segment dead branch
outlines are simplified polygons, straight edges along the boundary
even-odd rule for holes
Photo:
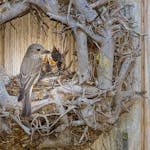
[[[119,76],[116,80],[115,82],[116,90],[115,102],[114,102],[116,107],[114,112],[113,113],[114,118],[113,116],[108,122],[110,123],[114,123],[118,117],[122,110],[121,109],[121,98],[122,98],[120,94],[121,94],[122,85],[126,77],[130,70],[133,65],[134,59],[131,59],[127,58],[122,65],[119,75]]]
[[[111,86],[112,86],[113,69],[114,57],[114,48],[115,50],[113,36],[111,29],[111,25],[110,25],[106,23],[105,28],[105,45],[100,49],[106,53],[107,53],[108,58],[107,56],[107,58],[102,54],[101,53],[101,58],[99,64],[98,75],[99,87],[104,90],[110,87]]]
[[[87,1],[88,0],[74,0],[73,3],[75,6],[81,13],[88,22],[92,22],[98,15],[96,11],[91,8],[93,7],[90,7],[90,6]]]
[[[0,25],[17,17],[28,10],[29,9],[28,5],[25,0],[20,2],[10,4],[10,2],[7,2],[7,6],[6,3],[5,3],[0,6],[4,8],[1,10],[0,11],[1,12],[0,15]],[[3,6],[4,5],[6,6]]]
[[[81,31],[77,30],[79,31],[75,31],[76,41],[77,54],[78,58],[78,71],[79,83],[81,84],[86,81],[88,81],[90,77],[89,66],[88,52],[88,48],[86,42],[87,44],[87,38],[86,34]]]
[[[103,6],[104,5],[108,3],[109,2],[114,1],[112,0],[98,0],[94,3],[90,4],[90,7],[94,8]]]
[[[29,135],[31,135],[30,129],[22,124],[21,121],[20,121],[15,117],[17,116],[15,116],[11,114],[10,113],[10,118],[12,118],[24,131]]]

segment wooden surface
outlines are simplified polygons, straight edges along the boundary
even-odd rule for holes
[[[143,1],[143,7],[145,8],[142,13],[146,15],[143,15],[145,20],[144,22],[145,24],[143,26],[143,31],[146,35],[142,38],[144,38],[143,45],[145,44],[145,48],[144,50],[145,52],[143,56],[143,62],[145,65],[145,86],[146,96],[143,102],[143,114],[144,118],[143,122],[144,130],[143,137],[144,135],[144,146],[145,150],[149,150],[150,148],[150,48],[149,50],[150,44],[150,27],[149,29],[150,23],[150,0],[147,0]]]
[[[0,27],[0,64],[2,64],[3,66],[4,62],[4,26],[2,27]]]

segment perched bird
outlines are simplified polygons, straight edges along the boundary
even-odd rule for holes
[[[25,117],[29,117],[31,114],[31,95],[33,86],[37,81],[39,77],[42,66],[42,61],[43,54],[50,53],[50,51],[44,49],[42,45],[35,43],[36,44],[31,44],[28,48],[22,62],[20,69],[20,88],[18,100],[19,101],[23,100],[23,105],[22,116]]]

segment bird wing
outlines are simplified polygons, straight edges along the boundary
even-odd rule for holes
[[[25,89],[29,89],[33,84],[36,79],[39,75],[41,70],[42,64],[42,60],[40,59],[28,57],[24,57],[23,61],[21,65],[20,72],[20,81],[21,89],[22,87],[25,91]]]

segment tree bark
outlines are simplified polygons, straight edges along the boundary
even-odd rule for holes
[[[5,72],[4,68],[1,66],[0,67],[0,105],[2,109],[3,110],[7,110],[12,111],[17,110],[18,106],[17,105],[17,97],[15,96],[10,96],[7,92],[5,86],[5,84],[9,82],[9,78]]]
[[[91,4],[90,5],[91,8],[94,8],[102,6],[111,1],[114,1],[112,0],[99,0]]]
[[[24,2],[26,1],[22,1],[20,2],[9,4],[11,3],[7,2],[7,6],[5,2],[5,6],[1,6],[0,11],[0,24],[2,24],[13,19],[14,18],[18,16],[22,13],[23,13],[29,9],[28,5],[29,4]]]
[[[89,65],[88,53],[87,40],[87,35],[83,32],[81,30],[77,30],[75,34],[76,36],[76,45],[78,60],[78,72],[79,82],[80,84],[86,81],[90,78]]]
[[[74,0],[73,3],[75,6],[81,13],[85,18],[87,22],[92,22],[98,15],[96,11],[91,8],[93,7],[90,7],[90,6],[86,0]]]
[[[114,43],[112,35],[111,28],[109,25],[106,25],[105,29],[105,33],[104,38],[105,36],[105,43],[104,41],[105,45],[102,47],[102,51],[103,51],[107,54],[108,58],[106,57],[100,52],[101,57],[100,58],[98,70],[98,77],[99,85],[100,89],[104,90],[107,89],[112,86],[113,70],[114,54]]]

